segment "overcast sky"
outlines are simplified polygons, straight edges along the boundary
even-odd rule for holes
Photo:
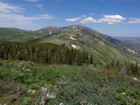
[[[76,24],[80,24],[85,26],[90,27],[98,31],[111,36],[139,36],[140,38],[140,0],[0,0],[0,27],[10,27],[23,29],[32,30],[36,30],[44,27],[51,26],[66,26]]]

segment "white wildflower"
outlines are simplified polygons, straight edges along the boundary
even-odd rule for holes
[[[127,93],[123,92],[122,91],[122,95],[125,95]]]
[[[46,98],[51,99],[55,99],[57,97],[52,93],[48,93],[47,95],[46,93]]]
[[[30,69],[26,69],[26,71],[30,71]]]
[[[139,80],[135,77],[131,78],[136,81]]]
[[[59,105],[65,105],[63,103],[59,103]]]

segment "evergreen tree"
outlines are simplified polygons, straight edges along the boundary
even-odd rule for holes
[[[93,56],[91,54],[90,59],[90,64],[93,64]]]
[[[18,42],[0,42],[0,57],[1,59],[22,60],[28,60],[39,63],[50,64],[74,64],[81,65],[82,63],[86,63],[88,64],[90,62],[88,56],[88,54],[79,50],[74,49],[70,49],[67,47],[49,43],[43,44],[36,43]],[[93,59],[91,56],[91,60]],[[92,61],[91,62],[92,64]]]
[[[119,66],[120,64],[119,60],[118,62],[117,60],[116,66]]]
[[[134,74],[137,75],[138,75],[138,65],[139,64],[135,63]]]

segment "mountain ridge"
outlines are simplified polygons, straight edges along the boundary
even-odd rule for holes
[[[102,62],[104,64],[105,62],[109,62],[113,59],[118,60],[120,59],[123,62],[128,60],[129,56],[122,53],[125,53],[122,49],[117,46],[118,43],[122,43],[122,42],[109,36],[103,34],[93,29],[78,25],[71,25],[73,26],[64,27],[56,28],[57,32],[55,32],[54,31],[54,28],[53,31],[54,33],[45,35],[44,37],[37,39],[33,40],[33,42],[40,43],[53,43],[61,45],[64,45],[70,48],[76,48],[81,49],[88,52],[89,53],[94,55],[94,60],[95,58],[96,62]],[[50,30],[46,29],[48,30],[46,31],[52,31]],[[118,58],[115,57],[118,56]],[[46,33],[45,31],[44,33]],[[130,58],[131,60],[131,57]]]
[[[17,32],[17,36],[13,31],[12,35],[9,30],[9,34],[6,35],[7,39],[6,41],[16,41],[40,43],[52,43],[60,45],[67,46],[68,48],[72,48],[81,50],[85,51],[90,54],[93,55],[94,61],[95,62],[103,64],[105,64],[112,61],[113,60],[123,62],[130,61],[134,62],[138,62],[139,61],[135,58],[125,53],[117,44],[122,42],[118,40],[111,37],[107,35],[105,35],[95,30],[84,26],[78,25],[70,25],[72,26],[61,27],[51,26],[38,30],[31,32],[21,31],[21,33],[16,31]],[[0,31],[0,39],[2,39],[3,34],[1,34],[3,30],[1,28]],[[12,37],[13,38],[9,38],[8,35],[10,36],[11,35]],[[16,39],[16,38],[19,40],[13,40]]]

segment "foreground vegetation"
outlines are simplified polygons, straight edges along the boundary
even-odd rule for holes
[[[14,61],[0,60],[0,104],[13,105],[140,105],[140,86],[139,75],[130,74],[128,75],[127,71],[128,71],[127,67],[118,63],[112,63],[104,67],[94,67],[94,65],[84,65],[80,66],[72,65],[48,65],[36,64],[32,62],[28,61]]]

